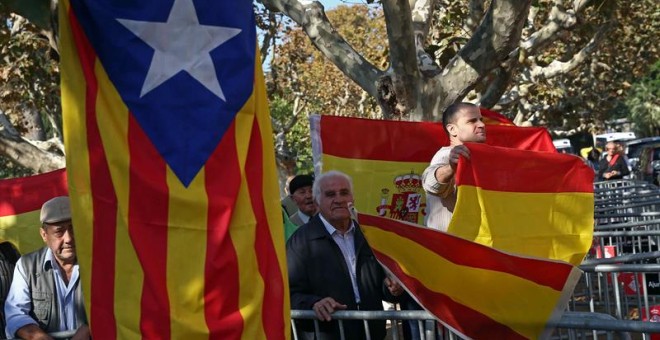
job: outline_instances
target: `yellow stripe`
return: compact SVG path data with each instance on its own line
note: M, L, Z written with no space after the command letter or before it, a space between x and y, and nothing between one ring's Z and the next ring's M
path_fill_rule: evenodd
M260 133L263 146L263 198L266 210L267 218L271 236L277 256L279 266L282 276L282 286L284 287L282 312L284 317L284 328L283 332L287 339L290 337L290 303L288 285L288 274L286 261L284 229L279 198L279 192L275 162L275 155L273 138L268 103L266 99L265 83L261 66L261 62L257 60L255 73L256 77L255 84L256 112L256 116L260 129Z
M352 177L353 181L355 205L358 211L370 214L378 214L377 207L383 204L390 205L394 194L398 194L400 190L395 186L394 181L398 176L410 174L412 172L420 176L428 165L426 162L397 162L357 159L349 159L323 154L322 160L324 172L331 170L338 170L344 172ZM420 194L421 202L425 204L426 200L424 192L420 185L415 193ZM424 217L421 212L418 215L417 224L424 225ZM389 211L385 217L390 217ZM385 188L388 192L384 193Z
M76 251L81 275L82 289L84 293L86 306L90 306L91 276L92 241L93 237L92 228L93 224L89 161L86 136L85 95L85 87L86 83L79 61L68 18L70 9L69 1L65 0L60 3L59 9L60 27L59 31L61 60L61 86L63 125L66 155L69 193L72 199L72 216L76 231ZM91 310L87 309L88 316Z
M262 324L262 310L264 287L264 282L258 270L258 264L254 248L256 229L256 221L246 180L245 168L251 130L254 118L254 98L250 97L235 119L236 129L236 142L240 167L241 182L230 224L230 236L236 250L238 265L240 290L239 295L239 309L244 321L243 339L266 339Z
M8 241L15 245L21 254L25 254L34 251L44 246L44 243L39 233L40 223L40 210L36 210L15 215L5 216L0 217L0 240L4 241Z
M457 236L502 250L513 253L565 261L577 266L581 263L592 242L593 230L593 212L594 206L593 195L588 193L520 193L492 191L470 186L460 186L457 203L448 232Z
M561 292L506 273L474 268L458 265L448 261L429 250L410 240L374 227L361 225L363 230L372 248L400 261L399 264L405 273L417 279L430 290L443 294L462 304L512 328L517 332L529 338L537 338L544 328L561 296Z
M206 255L207 229L207 209L208 205L205 184L205 170L200 171L186 189L180 181L168 166L167 175L167 182L169 189L168 238L167 285L170 304L171 322L171 339L207 339L209 331L205 321L204 304L204 279Z
M117 338L128 338L138 336L140 328L140 314L141 288L143 284L143 272L128 232L130 161L129 148L127 140L129 115L128 110L100 63L97 63L95 70L99 90L96 109L101 138L110 166L110 173L118 204L115 251L115 314L117 325ZM138 287L138 289L127 289L127 287Z

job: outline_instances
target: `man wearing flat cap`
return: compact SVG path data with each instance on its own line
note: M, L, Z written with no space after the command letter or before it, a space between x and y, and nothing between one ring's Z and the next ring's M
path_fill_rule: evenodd
M18 261L15 268L12 283L4 307L7 322L6 335L10 338L35 339L50 339L47 333L76 330L72 339L89 339L90 335L84 307L75 248L75 242L71 217L69 197L61 196L52 199L43 204L40 215L41 227L39 231L46 246L34 252L22 256Z
M298 207L298 211L290 216L290 221L298 226L300 226L308 222L310 218L316 214L319 208L313 198L312 192L312 188L314 181L314 177L310 175L298 175L293 178L289 184L289 192L292 198Z

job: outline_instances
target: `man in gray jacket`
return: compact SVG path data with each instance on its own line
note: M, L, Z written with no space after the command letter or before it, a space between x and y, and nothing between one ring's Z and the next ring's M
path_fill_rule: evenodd
M22 256L18 261L14 270L12 284L6 300L4 308L7 323L6 334L9 338L36 339L50 339L47 333L66 331L77 331L71 339L89 339L90 335L84 307L75 248L75 242L71 217L69 198L62 196L51 199L42 205L40 217L41 224L40 234L46 246L34 252Z

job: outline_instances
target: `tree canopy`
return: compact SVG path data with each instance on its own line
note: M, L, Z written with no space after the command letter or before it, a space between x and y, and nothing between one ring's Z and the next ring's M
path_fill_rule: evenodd
M379 20L385 24L387 40L377 44L357 44L351 34L363 26L345 27L345 14L338 20L317 1L282 0L261 0L271 10L283 13L297 24L296 28L285 30L282 49L276 51L276 58L283 58L294 63L317 64L318 55L336 66L351 82L334 82L334 87L350 90L350 84L357 84L379 107L379 114L388 119L437 120L446 106L458 100L468 100L503 112L520 123L549 126L569 133L588 128L597 129L622 98L631 81L640 75L658 56L657 46L658 21L653 18L659 7L655 1L648 0L632 3L598 0L546 1L448 1L442 0L380 1L371 5L357 5L371 8L355 14L372 21ZM286 58L287 44L300 47L295 52L307 51L309 45L302 45L303 33L317 49L312 59ZM300 83L306 78L298 72L290 76ZM304 66L287 65L287 69L304 70ZM351 114L359 114L361 107L353 106ZM330 90L336 100L343 97Z
M657 100L647 100L656 90L650 90L648 81L636 82L649 73L649 66L657 62L660 2L649 0L632 2L597 0L507 0L499 1L467 0L383 0L350 6L340 6L326 13L322 2L301 0L259 0L263 6L254 6L262 33L261 49L265 59L279 164L283 176L310 167L307 117L311 114L327 114L390 119L419 120L439 120L445 107L456 101L466 100L503 112L519 124L544 125L561 134L599 130L610 117L630 112L632 120L653 130ZM56 0L0 0L0 48L4 62L0 68L0 162L9 161L13 167L3 166L3 171L18 174L41 172L64 166L58 84Z

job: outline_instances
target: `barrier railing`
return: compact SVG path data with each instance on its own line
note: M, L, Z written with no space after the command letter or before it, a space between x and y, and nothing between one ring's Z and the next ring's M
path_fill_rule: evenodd
M619 320L610 315L600 313L572 312L565 312L560 320L548 326L555 328L554 338L570 337L584 338L588 336L597 337L603 335L611 336L616 334L618 338L631 339L629 333L660 333L660 323ZM341 333L343 320L359 320L364 322L366 339L371 339L367 325L368 320L389 320L391 325L391 336L393 340L402 339L397 321L414 320L421 322L423 332L420 333L421 339L436 339L438 326L431 314L425 311L402 311L391 310L387 311L337 311L332 314L333 319L338 320L340 327L340 337L345 335ZM295 340L299 338L297 333L296 320L314 320L315 330L319 333L319 322L312 310L291 310L292 330ZM459 335L451 332L445 328L442 337L462 339ZM584 331L577 335L576 331Z

